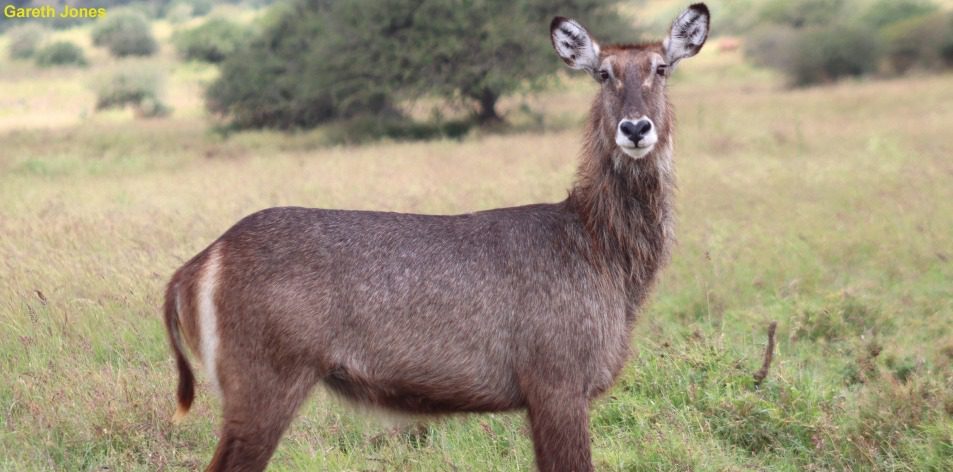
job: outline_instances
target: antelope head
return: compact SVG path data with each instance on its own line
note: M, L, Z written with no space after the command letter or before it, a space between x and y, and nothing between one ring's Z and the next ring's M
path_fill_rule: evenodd
M708 37L710 13L704 4L693 4L676 18L667 37L663 41L641 44L614 45L601 47L580 22L559 16L551 22L551 40L558 55L571 68L587 71L602 87L593 106L596 131L608 141L612 141L623 154L638 160L652 152L658 142L668 142L671 125L671 120L666 92L668 78L680 60L697 54Z

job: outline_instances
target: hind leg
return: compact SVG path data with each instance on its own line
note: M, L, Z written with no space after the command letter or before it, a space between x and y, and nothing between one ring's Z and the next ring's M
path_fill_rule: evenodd
M286 372L281 374L266 368L250 368L238 374L241 380L223 385L223 420L221 437L211 462L205 472L251 472L264 470L285 431L293 419L297 410L307 397L315 382L314 375L308 371L290 375Z
M594 469L591 460L589 426L589 401L584 395L557 391L537 392L527 396L528 415L532 431L532 436L537 467L540 472L589 472Z

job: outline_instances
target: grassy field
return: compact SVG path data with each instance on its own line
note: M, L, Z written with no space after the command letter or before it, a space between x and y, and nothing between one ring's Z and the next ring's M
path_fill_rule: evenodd
M679 119L676 153L679 176L679 246L634 334L634 356L613 390L597 404L592 421L594 456L600 470L953 470L953 81L953 74L788 91L772 75L747 67L736 53L720 54L711 48L682 66L671 88ZM40 70L0 58L0 431L0 470L194 470L210 458L216 439L218 400L201 385L193 413L181 425L173 425L175 373L159 314L163 285L173 270L244 215L267 206L290 205L435 213L455 213L564 198L573 176L584 115L595 86L585 79L569 78L538 96L515 98L503 105L516 118L525 103L542 118L522 131L500 134L473 133L461 141L381 142L360 146L327 146L323 130L294 134L247 132L224 138L210 132L199 90L216 72L208 67L177 63L166 48L153 62L168 70L167 97L175 112L164 120L134 120L131 111L93 113L94 98L87 86L98 70ZM317 391L276 451L271 470L532 470L532 455L522 414L448 417L417 428L354 411ZM767 380L758 388L750 377L760 364L767 323L778 321L778 354ZM111 59L90 51L95 65L109 67ZM85 31L59 33L86 42Z

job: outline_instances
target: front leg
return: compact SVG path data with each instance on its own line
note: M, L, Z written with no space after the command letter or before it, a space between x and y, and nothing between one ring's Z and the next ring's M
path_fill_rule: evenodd
M593 468L591 458L589 428L589 402L585 395L558 391L534 392L527 397L528 415L532 432L537 467L540 472L591 472Z

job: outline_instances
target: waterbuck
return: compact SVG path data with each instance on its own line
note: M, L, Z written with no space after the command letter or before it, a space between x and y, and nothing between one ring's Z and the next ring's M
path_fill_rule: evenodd
M631 329L673 241L673 114L666 95L667 79L680 60L697 54L708 36L709 12L704 4L694 4L676 18L665 41L638 45L600 46L579 22L558 16L551 22L551 39L557 54L572 68L587 71L601 87L591 107L578 177L565 201L447 216L275 207L244 218L175 273L167 287L164 314L179 372L178 417L188 411L194 397L194 378L184 354L185 345L203 363L210 387L221 395L223 406L221 438L208 471L257 471L265 468L281 437L313 386L320 382L339 395L356 403L413 413L493 412L527 408L537 466L542 471L592 471L588 422L590 402L611 386L628 356Z

